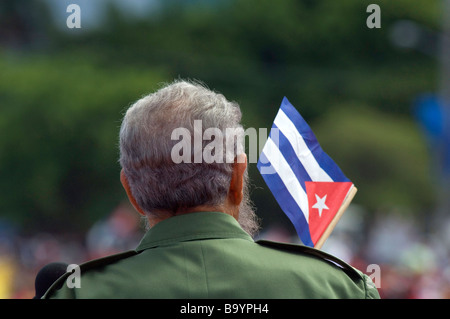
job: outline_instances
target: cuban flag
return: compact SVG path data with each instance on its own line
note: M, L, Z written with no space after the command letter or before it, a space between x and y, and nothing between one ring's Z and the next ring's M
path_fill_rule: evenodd
M323 151L310 127L285 96L276 116L268 138L261 152L257 165L259 171L281 208L291 221L304 245L316 247L320 240L331 224L337 223L335 217L345 200L352 190L357 191L353 184L343 173L331 158ZM324 242L320 241L320 246Z

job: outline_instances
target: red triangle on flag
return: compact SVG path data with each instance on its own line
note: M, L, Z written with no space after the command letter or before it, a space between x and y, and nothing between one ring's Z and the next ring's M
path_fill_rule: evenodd
M309 218L308 222L312 241L315 245L329 225L340 208L352 185L352 182L310 182L306 181L305 183L307 196L308 200Z

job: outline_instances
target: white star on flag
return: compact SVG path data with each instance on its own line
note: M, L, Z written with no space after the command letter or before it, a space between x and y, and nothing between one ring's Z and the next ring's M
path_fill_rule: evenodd
M327 195L321 198L316 193L315 195L317 202L311 207L318 209L319 215L319 217L321 217L323 209L327 209L328 210L329 208L325 203Z

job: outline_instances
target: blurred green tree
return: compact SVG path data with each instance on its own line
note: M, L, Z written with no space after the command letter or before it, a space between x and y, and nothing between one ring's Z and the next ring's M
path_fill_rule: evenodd
M36 57L19 59L4 57L0 62L2 73L0 80L0 100L1 110L0 131L5 133L0 136L0 164L2 175L0 182L1 203L0 208L2 215L25 225L31 221L30 227L53 228L64 222L68 229L79 229L111 211L124 197L119 181L118 150L118 131L123 113L128 105L145 93L157 88L157 83L165 78L161 73L145 70L122 68L101 69L89 63L88 57L64 55L58 58Z
M34 1L5 1L0 3L0 17L20 15L20 19L0 19L0 171L1 214L31 228L56 228L62 222L75 228L84 227L110 210L124 195L118 182L117 137L122 112L132 101L157 88L156 83L179 77L199 79L242 105L246 127L270 127L283 96L287 96L315 130L326 152L330 154L360 189L355 201L376 210L381 205L401 205L415 211L432 203L432 181L427 177L428 157L410 115L410 102L419 93L436 90L437 60L418 52L396 49L389 40L392 24L401 19L409 19L433 30L439 30L439 0L419 0L375 1L381 8L381 29L368 29L366 7L372 1L294 0L232 0L214 2L194 1L161 1L157 10L145 17L131 19L113 5L109 5L106 21L102 27L69 32L52 26L47 13L23 18L23 12L35 12L39 8ZM256 188L252 194L261 216L265 217L278 207L252 164L249 169ZM40 30L32 37L22 36L15 42L13 30L27 21L25 30Z
M433 177L431 173L430 160L423 138L413 122L403 117L385 113L365 106L348 104L334 109L314 124L314 131L324 150L339 164L342 169L358 188L358 193L354 201L374 211L381 209L386 211L395 210L406 210L410 213L420 213L424 211L429 211L432 204L436 198L435 193L436 189L432 187Z

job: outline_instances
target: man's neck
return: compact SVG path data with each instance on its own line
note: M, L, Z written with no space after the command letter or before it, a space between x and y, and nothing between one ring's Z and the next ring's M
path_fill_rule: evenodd
M225 205L216 206L206 205L202 205L198 206L184 209L180 209L175 213L169 211L161 210L157 211L153 214L147 214L147 218L149 222L149 226L152 227L158 223L168 218L181 215L197 212L222 212L230 215L238 219L235 215L236 213L231 210Z

